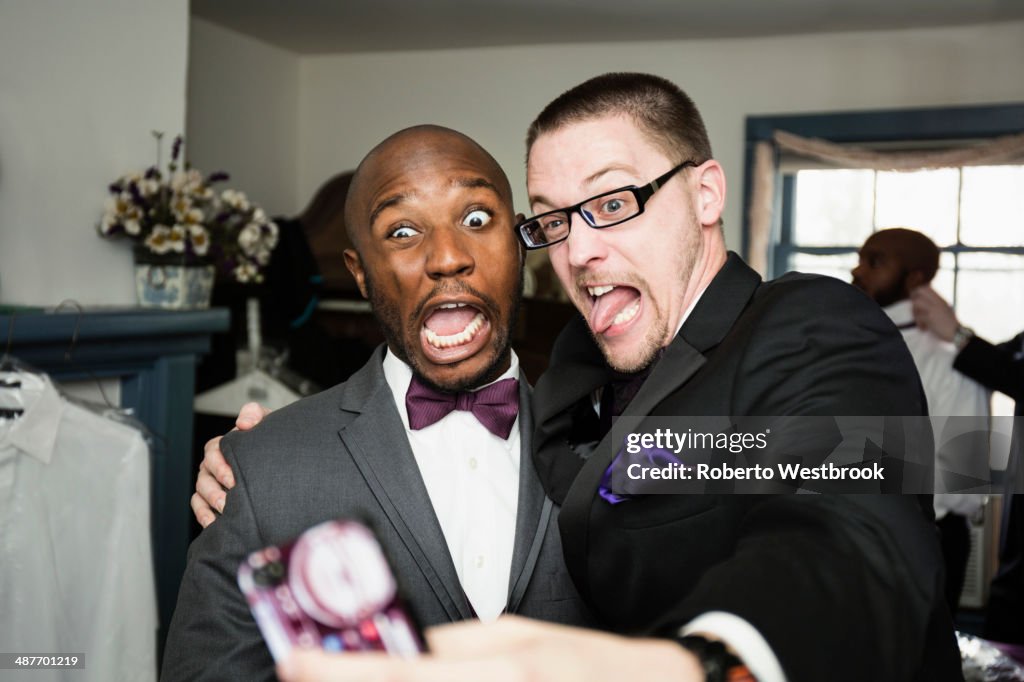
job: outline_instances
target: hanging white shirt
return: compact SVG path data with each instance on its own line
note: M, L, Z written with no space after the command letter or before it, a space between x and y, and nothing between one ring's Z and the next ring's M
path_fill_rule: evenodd
M518 416L507 439L502 439L488 431L470 411L454 410L436 423L416 431L410 429L405 399L412 376L412 370L388 350L383 365L386 380L392 392L415 458L446 542L462 587L478 617L485 622L496 619L507 605L518 503L521 441ZM510 368L495 381L511 378L519 379L519 362L512 351Z
M978 433L973 439L954 442L950 429L957 428L957 423L949 421L949 417L988 417L990 412L990 392L984 387L952 367L957 351L954 345L915 325L910 300L905 299L884 308L885 312L900 330L913 358L922 382L935 437L937 451L936 466L936 494L934 498L936 517L941 520L950 511L967 516L981 508L985 496L959 493L942 493L941 470L948 471L987 480L989 459L987 438Z
M151 553L149 449L139 432L62 400L46 376L22 372L5 376L22 381L18 396L25 413L12 419L0 419L0 651L11 653L84 654L85 669L4 670L3 680L55 681L136 682L156 679L156 602Z

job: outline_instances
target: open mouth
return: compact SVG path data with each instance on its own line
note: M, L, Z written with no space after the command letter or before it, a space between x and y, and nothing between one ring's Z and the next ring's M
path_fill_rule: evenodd
M467 301L455 300L448 300L437 303L429 308L424 316L420 335L423 352L431 361L440 364L448 364L461 361L475 355L486 343L490 335L491 326L487 316L476 304Z
M642 308L642 297L640 289L627 285L602 284L604 285L590 285L585 287L591 303L589 322L592 331L597 334L614 335L624 332L639 315Z

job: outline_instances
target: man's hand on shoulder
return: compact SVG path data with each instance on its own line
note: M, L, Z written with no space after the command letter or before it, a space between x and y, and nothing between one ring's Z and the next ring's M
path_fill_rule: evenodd
M227 491L234 487L235 483L233 473L220 448L221 435L207 442L204 447L204 457L200 465L196 485L196 490L191 499L191 506L195 516L200 525L205 528L215 521L218 513L223 512ZM271 411L254 402L243 405L235 422L235 430L249 430L256 426Z

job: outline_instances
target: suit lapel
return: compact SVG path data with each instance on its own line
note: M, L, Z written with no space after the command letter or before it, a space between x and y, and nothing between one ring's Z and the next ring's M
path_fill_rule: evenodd
M453 620L472 618L474 614L462 589L443 535L411 449L391 392L384 377L380 351L369 364L347 382L347 390L342 399L341 409L358 415L339 432L340 438L367 482L368 486L432 588L449 617Z
M746 265L735 253L730 253L725 264L709 286L676 337L669 346L622 416L647 417L672 393L684 385L707 362L706 353L720 343L734 325L760 284L760 276ZM559 519L565 558L584 597L588 598L585 575L577 573L586 565L590 511L603 477L619 450L614 444L613 429L606 434L579 472L565 498Z
M531 390L525 376L520 374L520 404L519 423L521 444L520 473L515 539L510 574L508 612L515 612L532 575L547 528L549 512L543 513L546 503L546 498L531 457L531 448L533 428L533 418L530 406Z

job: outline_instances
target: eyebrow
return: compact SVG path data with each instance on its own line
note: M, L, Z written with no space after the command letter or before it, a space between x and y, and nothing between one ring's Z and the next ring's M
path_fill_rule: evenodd
M399 193L387 196L377 202L370 214L368 224L372 227L380 213L387 209L403 202L416 194L408 191L404 193Z
M483 177L455 177L450 182L451 186L470 189L474 189L481 188L490 190L500 197L503 195L495 184Z
M387 209L400 204L407 200L418 196L419 192L412 191L392 194L380 199L374 206L369 217L369 225L372 226L380 214ZM503 195L495 184L483 177L454 177L449 182L449 186L471 189L481 188L490 190L500 197Z
M615 171L622 171L630 173L635 176L640 176L635 168L627 164L613 163L586 177L580 185L585 186L592 184L606 174ZM528 198L531 208L535 204L542 204L550 207L555 205L550 201L541 195L535 195Z

